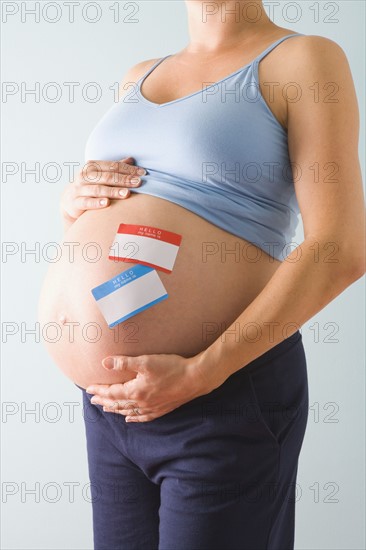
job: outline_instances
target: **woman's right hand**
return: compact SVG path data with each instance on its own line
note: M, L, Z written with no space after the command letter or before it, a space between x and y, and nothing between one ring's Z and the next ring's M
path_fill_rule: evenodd
M111 200L128 198L130 195L129 187L138 187L141 183L140 175L146 175L146 170L141 167L133 165L134 160L131 156L119 161L88 161L79 173L74 181L66 185L61 197L60 208L62 216L65 222L70 225L86 211L107 208L110 204Z

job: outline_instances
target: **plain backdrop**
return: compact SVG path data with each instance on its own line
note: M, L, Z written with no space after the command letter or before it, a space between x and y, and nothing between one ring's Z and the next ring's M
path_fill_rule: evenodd
M2 534L1 549L92 549L92 527L85 438L79 390L57 369L36 334L28 332L35 326L39 293L52 251L45 244L62 240L58 203L62 189L69 180L68 163L83 163L85 142L92 128L114 100L113 91L127 69L138 62L176 52L187 44L188 34L184 1L150 1L140 2L75 2L74 21L70 20L71 8L64 2L2 2L2 238L10 255L3 255L2 272ZM297 550L364 549L365 485L365 430L364 279L360 279L301 328L307 357L310 394L309 420L299 464L296 518L296 546ZM269 2L264 5L276 24L301 33L325 36L337 42L344 50L350 63L360 106L360 156L364 171L365 2L348 0L333 2ZM39 97L25 92L39 86ZM302 224L294 241L302 242ZM29 10L40 9L39 21ZM35 168L40 176L24 173ZM69 96L74 82L74 98ZM34 248L35 254L25 254Z

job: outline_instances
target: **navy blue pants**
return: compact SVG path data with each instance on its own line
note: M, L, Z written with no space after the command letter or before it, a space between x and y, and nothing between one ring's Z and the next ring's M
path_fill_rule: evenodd
M205 395L194 399L163 416L148 422L126 423L124 415L104 412L101 406L89 403L92 396L82 390L93 513L94 550L144 550L148 549L171 550L291 550L294 544L296 487L298 460L306 428L308 413L308 391L307 368L301 333L297 332L230 376L220 387Z

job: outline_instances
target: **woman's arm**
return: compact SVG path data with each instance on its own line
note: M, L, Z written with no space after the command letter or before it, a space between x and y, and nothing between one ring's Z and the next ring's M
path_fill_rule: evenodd
M343 50L334 42L322 37L310 36L294 41L291 60L281 67L279 77L280 91L287 82L295 82L297 90L301 90L301 98L297 101L288 101L288 137L291 162L301 174L294 185L304 225L304 240L284 261L259 295L213 344L203 352L198 366L200 373L210 389L220 385L229 376L292 334L350 285L365 273L365 220L364 199L358 152L359 118L357 101L349 65ZM288 88L288 94L294 97L295 88Z

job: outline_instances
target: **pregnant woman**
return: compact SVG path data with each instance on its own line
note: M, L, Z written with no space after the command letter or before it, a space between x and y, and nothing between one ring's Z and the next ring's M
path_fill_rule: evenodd
M260 1L209 2L187 1L190 43L181 51L137 64L127 72L121 86L121 100L112 106L92 132L86 145L86 164L76 181L67 185L60 204L65 225L62 259L50 267L42 291L39 312L41 324L58 328L59 338L48 338L46 344L55 362L83 393L90 481L93 493L94 546L98 550L185 549L290 550L294 544L296 480L298 460L307 423L308 403L307 368L300 327L364 274L364 201L358 154L358 108L350 69L344 51L330 39L300 34L271 23ZM120 223L157 228L179 234L182 238L172 273L157 271L168 297L110 329L90 291L136 265L133 261L117 262L107 257ZM300 213L304 225L304 241L292 242Z

